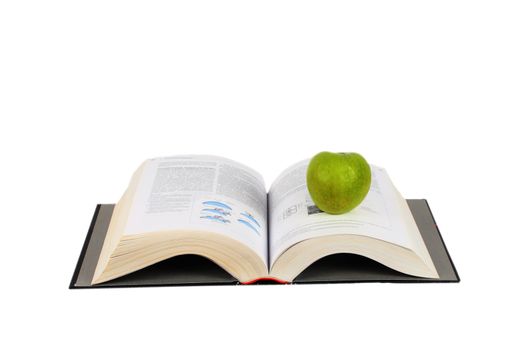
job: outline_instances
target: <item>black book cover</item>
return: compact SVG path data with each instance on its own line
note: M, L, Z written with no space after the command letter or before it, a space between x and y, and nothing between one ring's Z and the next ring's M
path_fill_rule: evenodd
M109 224L114 207L111 203L103 205L99 204L96 209L70 284L69 289L88 288L165 286L204 285L231 285L240 284L237 280L213 262L203 257L195 255L187 255L177 256L155 264L138 271L104 283L92 286L90 284ZM407 275L391 269L373 260L355 254L336 254L321 259L304 270L291 284L323 283L385 282L403 283L448 282L459 282L460 278L450 257L426 200L422 199L409 199L407 202L424 240L440 277L439 279L430 279ZM262 281L255 284L266 284L275 282Z

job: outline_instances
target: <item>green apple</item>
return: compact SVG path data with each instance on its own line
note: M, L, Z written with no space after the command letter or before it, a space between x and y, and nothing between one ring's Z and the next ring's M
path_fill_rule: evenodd
M364 157L357 153L343 153L321 152L316 155L310 160L307 171L307 184L308 190L312 199L318 208L327 213L334 214L342 214L348 212L356 207L361 203L368 193L371 183L371 169Z

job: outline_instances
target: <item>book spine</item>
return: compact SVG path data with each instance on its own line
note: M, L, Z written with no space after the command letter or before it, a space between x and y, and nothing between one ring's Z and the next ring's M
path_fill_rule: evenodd
M255 279L249 281L241 282L241 284L246 285L253 284L260 281L271 281L276 282L280 284L289 284L290 282L282 280L272 277L264 277Z

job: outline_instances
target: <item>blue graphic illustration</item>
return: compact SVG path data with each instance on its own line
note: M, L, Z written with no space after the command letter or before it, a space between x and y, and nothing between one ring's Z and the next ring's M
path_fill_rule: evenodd
M214 221L224 223L230 223L230 220L228 220L221 216L217 215L205 215L207 216L202 216L199 218L206 219Z
M228 205L224 203L219 201L210 200L201 202L203 206L200 212L200 218L225 224L231 223L232 222L225 217L231 215L232 208Z
M201 203L204 205L218 207L225 209L232 210L232 208L226 204L223 203L218 201L205 201Z
M258 222L254 217L253 215L246 211L244 212L243 212L240 214L249 220L260 228L261 226Z
M225 210L221 208L205 208L200 211L202 211L212 213L225 216L231 216L231 214L230 212Z
M237 221L243 224L248 227L254 231L259 235L260 235L260 234L255 226L254 226L249 222L243 219L238 219Z

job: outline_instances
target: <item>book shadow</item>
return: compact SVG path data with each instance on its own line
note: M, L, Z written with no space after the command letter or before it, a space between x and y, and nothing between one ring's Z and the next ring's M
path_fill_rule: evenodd
M212 261L202 256L188 254L174 257L157 263L135 272L93 287L123 287L156 286L185 285L205 285L238 284L237 280ZM359 255L342 253L332 255L319 259L306 269L295 279L293 283L303 284L312 283L337 283L387 281L405 282L421 280L421 278L413 277L393 270L373 260ZM258 285L267 284L279 284L276 282L264 280L254 283Z
M212 261L199 255L188 254L173 257L154 264L137 271L107 282L102 283L96 286L103 287L163 286L184 285L209 285L232 284L238 284L237 280L218 265Z
M392 269L374 260L360 255L347 253L340 253L323 257L312 264L296 277L293 283L340 283L363 282L388 282L392 281L401 282L412 282L425 280L420 277L416 277L405 274Z

